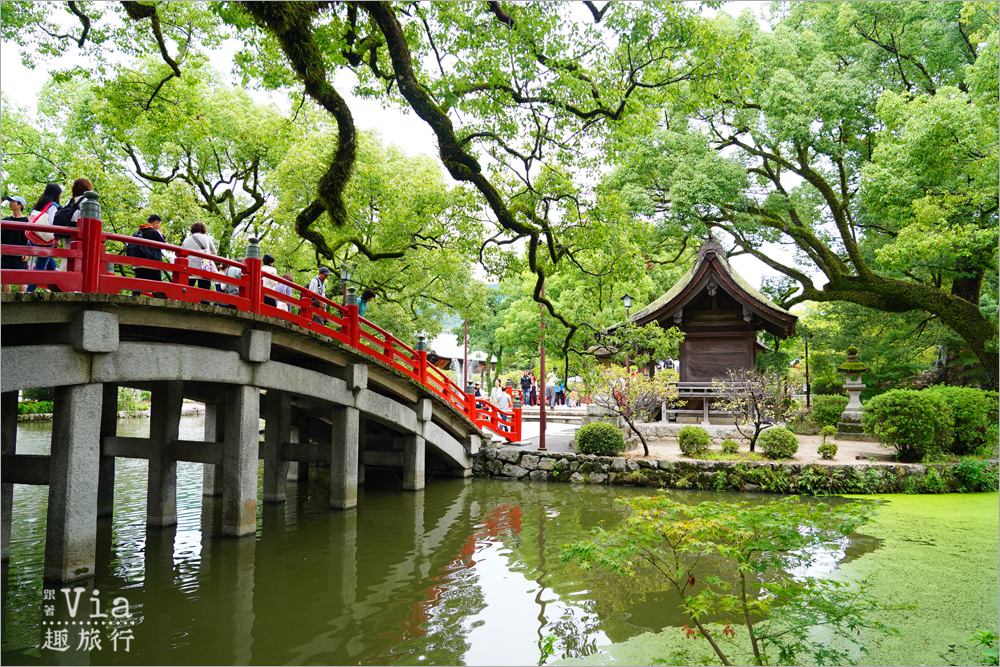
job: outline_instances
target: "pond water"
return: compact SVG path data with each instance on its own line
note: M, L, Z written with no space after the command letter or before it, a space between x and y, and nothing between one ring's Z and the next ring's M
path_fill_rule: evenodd
M178 463L177 527L149 529L145 526L146 462L121 458L116 463L115 514L99 523L97 575L82 594L81 606L88 610L94 596L108 613L115 597L127 600L131 615L117 631L122 643L112 646L109 627L103 627L101 647L80 646L75 626L66 652L41 650L54 619L69 620L61 604L53 617L44 616L42 575L47 487L15 486L10 565L4 567L2 660L4 664L443 664L537 664L545 636L556 636L554 659L608 659L599 646L626 644L647 633L684 625L672 599L606 572L587 572L559 561L560 545L586 537L593 526L613 526L624 517L613 498L645 492L631 488L432 478L423 493L404 492L394 474L369 474L356 511L339 512L328 509L328 481L316 467L308 484L290 484L287 504L260 507L257 537L238 540L215 537L221 510L218 499L201 497L201 464ZM819 555L816 572L831 572L877 547L880 540L856 534ZM48 423L19 424L18 453L46 453L50 436ZM711 499L765 501L767 496L677 491L674 496L689 502ZM201 440L202 417L183 417L181 439ZM120 421L119 435L147 435L148 419ZM126 654L125 629L131 631Z

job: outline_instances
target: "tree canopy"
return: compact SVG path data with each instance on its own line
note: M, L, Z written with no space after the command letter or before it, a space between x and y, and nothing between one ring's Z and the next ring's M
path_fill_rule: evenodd
M996 384L997 318L983 280L997 272L997 3L794 3L773 6L767 31L748 12L737 18L710 12L722 3L490 3L401 2L2 3L3 39L20 41L23 61L31 66L57 53L77 51L86 64L53 74L73 121L56 111L50 125L23 130L21 145L90 141L84 168L119 180L122 198L143 205L166 200L212 217L238 249L241 232L266 236L301 259L358 263L360 277L380 292L380 307L397 304L395 319L419 321L422 307L460 310L487 293L468 289L472 262L509 287L504 330L526 340L515 320L538 317L528 298L548 310L563 357L589 346L591 333L618 321L611 307L624 291L652 297L710 229L784 276L782 306L806 302L845 302L889 313L922 312L955 331ZM417 115L434 133L438 160L412 160L359 131L346 92ZM292 95L292 115L253 103L243 91L223 84L206 63L227 37L242 42L234 62L243 86ZM66 168L37 147L20 171L34 182ZM782 262L771 250L776 242L796 251L795 262ZM4 127L19 126L21 116L4 101Z
M794 281L783 303L843 301L886 312L925 311L958 333L997 382L997 321L979 307L984 276L997 273L997 8L995 4L845 2L841 3L794 3L774 17L773 30L763 31L745 15L736 21L720 16L719 29L746 38L753 70L753 81L691 96L677 111L677 121L642 135L621 134L623 160L605 186L627 192L636 212L658 220L661 225L697 229L699 225L723 229L736 241L736 254L747 252ZM775 242L795 248L797 263L781 263L768 249Z

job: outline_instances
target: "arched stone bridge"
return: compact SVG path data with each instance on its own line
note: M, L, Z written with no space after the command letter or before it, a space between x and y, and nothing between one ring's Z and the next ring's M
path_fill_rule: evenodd
M345 510L357 506L357 489L369 465L402 468L404 489L421 489L430 470L467 477L484 435L468 414L398 369L349 345L280 319L226 308L175 301L96 294L38 293L31 295L2 295L2 332L3 558L9 555L13 483L49 484L45 578L64 582L94 574L97 517L112 512L115 457L148 459L147 524L176 524L176 461L205 463L204 494L222 496L222 533L233 537L254 534L256 527L258 460L264 460L263 502L284 502L286 481L307 475L309 462L331 466L330 507ZM17 390L56 387L51 454L44 457L16 453ZM124 438L116 434L117 389L120 385L150 390L152 398L150 438ZM205 442L179 440L178 427L183 398L206 403ZM260 417L265 420L264 439L260 441Z

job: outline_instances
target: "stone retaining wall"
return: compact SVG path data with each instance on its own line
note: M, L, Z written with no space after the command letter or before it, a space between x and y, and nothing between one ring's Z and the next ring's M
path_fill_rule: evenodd
M526 451L520 448L503 446L485 446L474 459L473 472L475 476L538 482L560 482L584 484L609 484L666 488L813 494L836 493L939 493L959 490L970 482L960 474L956 474L957 464L930 465L908 464L799 464L784 462L730 462L687 460L681 461L633 459L536 450ZM997 460L988 462L992 475L996 478Z
M651 422L635 424L646 439L678 438L681 428L694 425L689 424L670 422ZM746 440L734 425L721 425L715 424L705 425L697 424L697 426L707 431L714 442L720 442L725 439L732 439L740 441Z

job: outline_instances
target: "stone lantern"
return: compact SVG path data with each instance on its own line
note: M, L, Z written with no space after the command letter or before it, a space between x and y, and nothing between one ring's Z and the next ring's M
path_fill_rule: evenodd
M867 387L861 380L861 374L869 369L858 357L858 348L852 345L847 350L847 360L836 369L839 371L845 373L846 379L844 387L847 391L849 399L847 406L841 415L841 420L838 424L838 439L861 439L864 433L861 421L861 415L864 409L860 399L860 392Z

